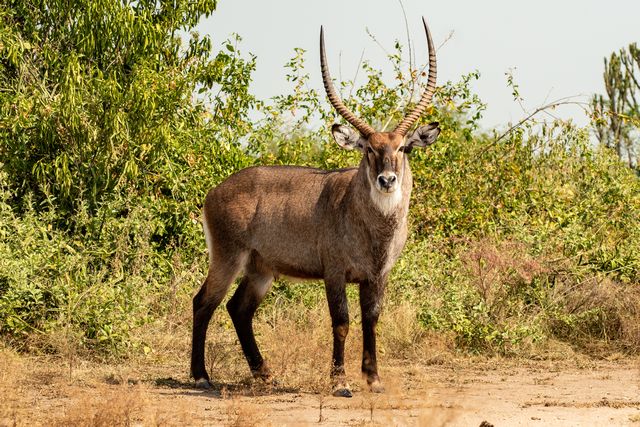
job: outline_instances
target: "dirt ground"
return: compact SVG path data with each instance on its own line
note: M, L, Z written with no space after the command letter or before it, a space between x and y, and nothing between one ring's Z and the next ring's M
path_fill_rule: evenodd
M242 377L239 382L217 382L211 391L194 390L182 367L157 365L135 367L91 364L46 358L28 358L5 354L0 360L0 425L274 425L336 425L480 426L482 422L497 426L583 426L640 425L640 372L637 360L625 358L599 361L586 360L539 361L500 359L478 360L462 358L435 365L411 365L401 361L381 368L387 391L383 394L370 394L360 381L353 381L354 398L331 397L326 389L309 387L267 386Z

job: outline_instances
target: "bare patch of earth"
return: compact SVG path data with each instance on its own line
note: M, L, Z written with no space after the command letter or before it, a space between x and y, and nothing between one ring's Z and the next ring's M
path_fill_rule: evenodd
M361 382L353 382L354 398L333 398L326 390L282 385L271 387L242 377L240 382L217 382L210 391L193 390L183 367L159 366L130 367L84 364L67 369L64 362L44 358L32 359L12 356L2 361L0 377L0 425L293 425L336 425L479 426L483 422L497 426L587 426L640 425L640 373L636 359L579 362L573 361L472 360L460 359L440 365L418 365L399 362L385 367L381 372L387 388L385 394L370 394Z

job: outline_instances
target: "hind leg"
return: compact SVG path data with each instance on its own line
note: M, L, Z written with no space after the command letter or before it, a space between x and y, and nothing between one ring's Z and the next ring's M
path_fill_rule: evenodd
M228 303L227 307L235 328L244 354L254 378L260 378L267 382L271 381L271 374L260 352L255 339L252 323L255 312L270 288L274 277L272 272L265 268L261 268L258 256L254 254L253 258L248 264L246 274L235 293Z
M198 388L210 388L209 376L206 371L204 358L206 334L209 322L214 312L225 296L243 264L243 256L239 254L236 258L231 257L226 260L211 258L208 274L201 288L193 300L193 324L191 366L191 373Z

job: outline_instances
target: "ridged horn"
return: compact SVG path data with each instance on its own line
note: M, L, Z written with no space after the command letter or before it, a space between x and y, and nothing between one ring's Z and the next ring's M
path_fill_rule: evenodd
M426 34L428 47L429 61L429 72L428 76L427 87L419 102L416 106L402 121L393 131L404 136L407 132L415 123L430 103L436 89L436 80L437 72L436 55L430 31L424 17L422 18Z
M337 93L332 82L327 63L325 49L323 28L321 25L320 38L320 50L321 70L324 87L330 102L335 109L343 118L360 132L365 138L375 132L371 126L353 114L344 104L340 97Z

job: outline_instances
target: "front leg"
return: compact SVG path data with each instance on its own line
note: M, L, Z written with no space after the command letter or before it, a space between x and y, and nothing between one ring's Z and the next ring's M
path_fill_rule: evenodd
M365 281L360 284L360 302L362 317L363 339L363 348L362 371L363 375L366 379L368 384L373 392L380 393L384 391L383 387L378 374L376 355L376 327L381 309L383 293L386 281L382 280L380 281Z
M333 352L331 374L334 396L345 397L353 397L346 379L344 365L344 352L345 342L349 329L349 318L345 282L344 278L334 278L332 279L325 279L325 286L330 313L332 321L333 341Z

